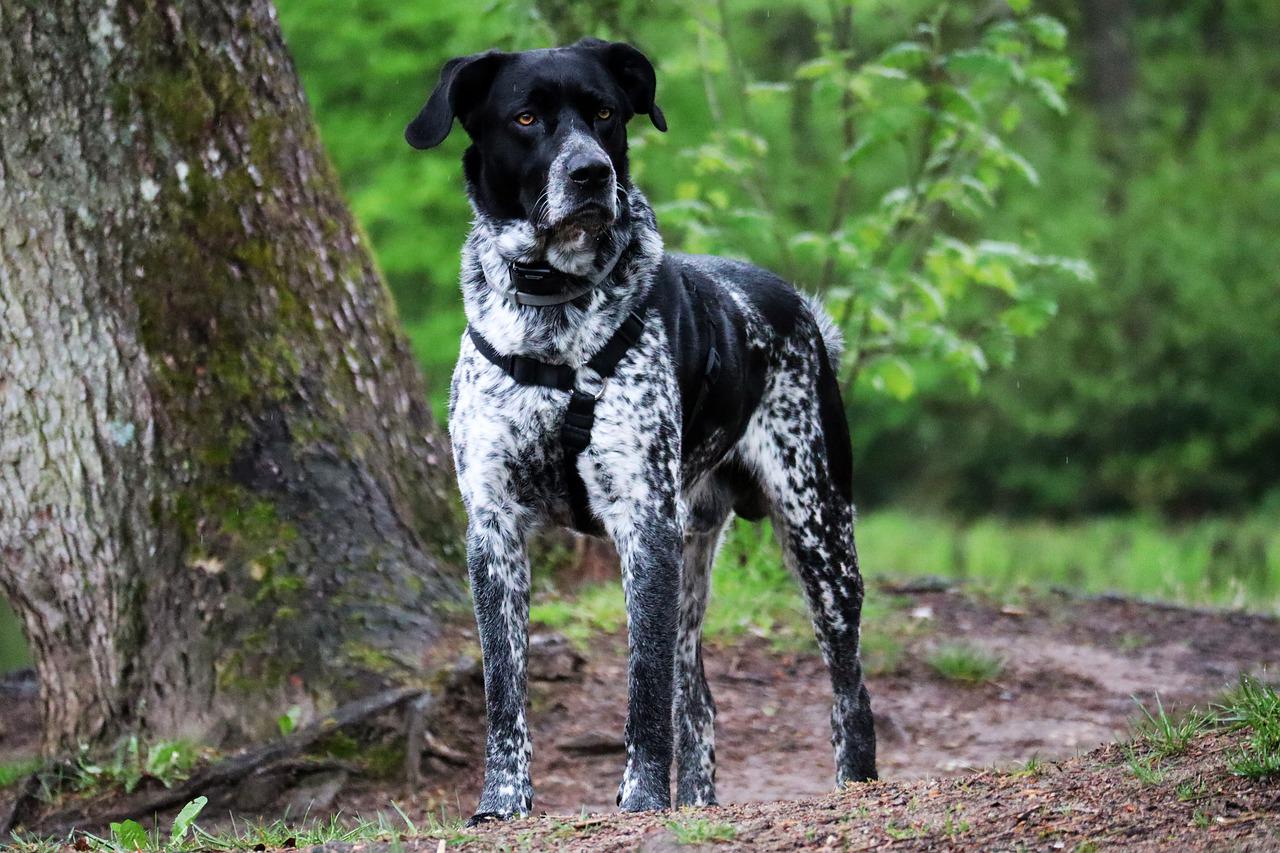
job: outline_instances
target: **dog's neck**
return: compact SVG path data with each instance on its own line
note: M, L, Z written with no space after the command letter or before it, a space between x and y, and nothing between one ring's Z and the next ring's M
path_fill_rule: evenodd
M570 236L538 234L527 220L497 220L477 211L473 226L463 248L461 284L467 321L502 354L519 353L549 362L576 365L584 364L646 296L662 259L663 245L651 207L639 191L629 186L620 196L619 213L613 224L599 236L579 233ZM545 262L565 273L598 282L593 290L568 304L541 307L517 305L511 298L510 264L514 261Z

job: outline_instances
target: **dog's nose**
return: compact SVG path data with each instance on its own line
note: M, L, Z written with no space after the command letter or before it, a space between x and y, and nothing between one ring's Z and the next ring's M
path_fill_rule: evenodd
M581 154L571 158L566 165L569 178L575 183L584 187L599 187L607 182L612 173L612 167L608 160L598 155L588 154Z

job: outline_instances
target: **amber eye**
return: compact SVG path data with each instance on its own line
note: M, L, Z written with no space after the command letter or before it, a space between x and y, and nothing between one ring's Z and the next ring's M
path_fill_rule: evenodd
M516 122L523 126L527 126L531 125L536 121L536 117L532 113L526 112L516 115Z
M609 119L612 115L612 109L605 107L601 107L597 112L597 118L601 120L605 120Z

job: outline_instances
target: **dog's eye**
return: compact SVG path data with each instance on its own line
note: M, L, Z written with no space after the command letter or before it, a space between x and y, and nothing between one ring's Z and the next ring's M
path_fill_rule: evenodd
M597 118L601 120L606 120L611 118L613 111L607 107L601 107L597 112Z
M524 112L517 115L515 121L522 126L528 126L533 124L536 120L536 116L529 112Z

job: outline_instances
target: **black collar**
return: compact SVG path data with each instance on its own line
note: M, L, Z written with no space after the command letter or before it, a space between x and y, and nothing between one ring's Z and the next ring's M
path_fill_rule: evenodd
M584 277L572 275L556 269L545 262L530 263L514 261L509 266L511 287L510 298L518 304L539 307L558 305L568 303L596 288L596 282Z

